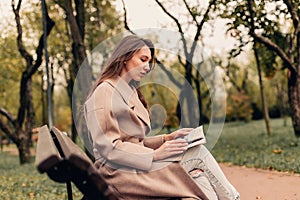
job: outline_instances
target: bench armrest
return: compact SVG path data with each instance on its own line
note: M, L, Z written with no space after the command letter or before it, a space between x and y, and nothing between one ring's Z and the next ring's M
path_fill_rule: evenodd
M63 155L64 158L74 165L78 167L82 170L87 171L92 164L93 166L93 164L88 156L64 133L55 127L54 126L51 130L52 134L56 137L60 145Z
M37 145L36 151L36 155L35 164L39 172L42 173L46 172L54 166L58 164L62 159L56 147L48 128L46 124L39 129Z
M118 198L113 194L112 189L104 180L94 165L89 157L84 153L82 149L77 146L68 136L55 127L51 128L51 133L54 140L59 143L57 146L62 156L68 164L68 171L64 174L70 177L70 179L85 196L89 199L98 200L98 199L117 200Z

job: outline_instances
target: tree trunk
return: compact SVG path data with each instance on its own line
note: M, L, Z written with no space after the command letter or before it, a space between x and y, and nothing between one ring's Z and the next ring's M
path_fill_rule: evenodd
M185 70L186 68L185 79L186 79L184 84L180 92L180 99L179 104L181 105L176 107L181 108L181 112L177 112L181 115L179 119L181 122L181 126L184 127L195 127L199 125L199 115L197 118L197 108L199 108L199 106L196 101L194 91L192 85L192 67L191 63L188 62L190 61L186 61Z
M26 62L26 67L22 74L19 91L20 95L18 113L17 117L13 117L13 115L3 108L0 108L0 114L6 118L8 122L3 122L0 117L0 128L8 137L11 140L16 144L19 152L20 164L23 164L31 162L30 146L32 146L32 142L31 138L32 134L32 130L34 123L34 119L35 115L32 96L32 77L42 63L42 58L44 46L43 39L44 35L40 37L38 45L35 52L36 52L35 58L27 51L23 42L23 32L22 28L20 15L20 11L22 0L18 1L17 6L14 0L11 1L12 9L15 15L15 18L18 35L17 38L17 43L19 51L22 56ZM42 33L47 35L48 36L55 23L51 20L46 10L46 19L47 31Z
M258 74L259 80L260 91L262 104L264 116L265 124L266 124L267 134L270 135L272 134L272 131L270 126L270 122L269 113L266 101L264 88L264 84L262 78L260 62L256 46L256 42L254 42L254 46L253 48L256 61L257 65Z
M32 161L31 154L29 146L31 145L31 135L33 134L28 134L28 133L21 130L18 130L19 139L19 143L17 143L17 148L18 148L20 164L30 163Z
M298 74L292 73L293 74L289 74L288 81L288 93L291 109L291 116L294 130L295 136L300 137L300 65L298 65Z
M194 80L196 88L197 98L198 103L199 115L199 125L204 123L204 119L202 107L202 102L201 91L201 87L200 74L198 70L197 71L196 76Z
M45 84L44 78L43 80L44 75L43 71L40 71L39 74L41 78L40 80L41 82L40 90L41 94L40 92L41 99L40 102L41 100L42 110L42 114L41 119L42 117L42 123L45 124L47 123L46 116L47 115L46 112L46 107L45 92L44 88Z
M69 68L70 74L70 79L67 87L69 98L71 103L70 105L75 107L72 112L73 112L72 119L72 140L75 141L77 137L77 133L75 121L77 121L77 117L76 109L80 103L81 106L86 97L88 92L89 85L92 80L92 70L86 58L86 48L84 42L85 27L84 8L84 0L79 0L75 1L76 16L75 17L74 12L72 0L66 0L65 5L59 4L65 10L67 17L67 21L70 27L70 30L72 41L73 66ZM78 90L76 96L77 97L73 96L73 90L75 79L78 85ZM82 72L78 73L80 69Z
M292 1L286 1L284 2L288 9L288 13L292 16L291 19L293 22L292 24L295 31L293 34L288 34L287 37L291 37L287 43L288 49L282 49L278 44L273 42L267 37L255 33L255 24L254 20L256 19L254 8L254 0L248 0L248 9L251 17L250 26L250 35L253 36L256 41L261 43L265 45L270 51L275 51L282 60L284 64L284 68L288 68L289 72L288 79L288 91L289 101L291 109L291 116L293 124L294 132L295 136L300 137L300 86L299 82L300 76L300 39L299 16L297 13L297 7L294 7Z
M196 30L193 38L192 39L193 41L189 52L187 43L188 37L186 37L183 28L183 24L181 24L177 17L171 14L163 5L159 0L154 0L166 15L167 14L175 23L181 36L181 40L183 44L183 49L186 61L184 65L185 71L185 76L187 83L185 83L182 89L181 88L179 103L183 104L186 103L188 120L181 119L186 114L182 112L184 111L184 106L178 104L176 111L178 118L184 123L180 123L185 127L194 127L199 125L200 119L199 115L197 117L197 108L201 108L201 105L196 105L197 101L193 92L192 81L193 76L192 71L192 63L196 47L199 40L200 34L204 24L210 19L209 15L210 11L214 6L216 4L216 0L209 0L207 8L203 14L194 11L192 7L185 1L182 1L188 14L192 21L191 25L195 25ZM197 19L201 14L201 20ZM186 101L183 100L186 99Z

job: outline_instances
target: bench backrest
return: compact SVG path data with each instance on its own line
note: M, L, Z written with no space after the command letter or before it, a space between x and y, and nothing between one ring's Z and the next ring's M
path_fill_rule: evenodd
M101 199L113 200L118 199L112 192L109 186L105 182L87 155L65 134L58 129L53 127L50 132L46 124L45 126L40 127L36 153L36 165L38 170L42 173L46 172L49 177L54 181L63 183L69 181L73 182L80 191L84 194L85 198L94 200Z

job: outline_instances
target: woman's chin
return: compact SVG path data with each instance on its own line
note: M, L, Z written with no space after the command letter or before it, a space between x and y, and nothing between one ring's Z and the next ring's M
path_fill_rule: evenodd
M134 81L139 81L137 82L142 81L140 80L144 77L138 77L134 78Z

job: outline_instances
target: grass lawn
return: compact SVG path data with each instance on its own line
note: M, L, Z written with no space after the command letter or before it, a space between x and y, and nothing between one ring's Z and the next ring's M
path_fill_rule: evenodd
M45 200L67 200L67 193L65 184L57 183L49 179L46 174L40 174L35 167L34 164L27 164L20 166L18 156L12 154L7 152L0 152L0 161L0 200L26 200L30 199ZM82 198L82 194L74 187L73 188L74 193L73 197L74 200L78 200Z
M287 126L283 126L283 119L272 119L271 124L274 135L266 136L265 125L263 120L246 123L240 122L226 123L221 136L211 152L219 162L231 163L237 165L243 165L249 167L254 167L268 169L273 169L281 171L288 171L296 173L300 173L300 139L294 136L290 120L288 120ZM34 164L19 165L18 156L12 154L8 152L0 152L0 194L1 200L21 200L34 199L43 200L45 199L50 200L67 199L67 196L65 184L57 183L49 179L46 174L40 174L37 170ZM83 195L73 186L74 200L81 199ZM8 148L15 148L13 144Z
M211 151L215 158L220 162L225 162L237 165L243 165L249 167L253 167L267 169L272 169L280 171L288 171L298 173L300 173L300 138L295 138L290 120L286 120L288 125L284 126L284 119L271 119L271 127L273 132L271 136L266 135L265 120L253 121L249 123L237 122L225 124L222 134L215 146Z

